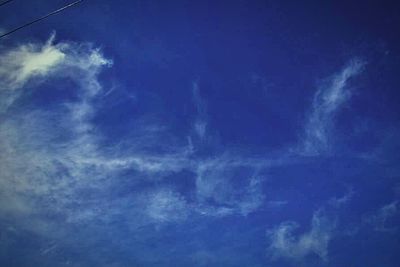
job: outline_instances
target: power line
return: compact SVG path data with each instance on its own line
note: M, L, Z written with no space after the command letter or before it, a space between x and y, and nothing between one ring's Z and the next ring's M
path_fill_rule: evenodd
M1 6L6 4L14 0L7 0L2 2L1 1L0 6Z
M12 30L4 34L0 35L0 39L13 33L28 26L45 19L51 16L61 12L68 8L69 8L83 1L84 0L79 0L74 2L73 2L61 8L51 12L46 15L27 23ZM9 0L7 1L11 1L13 0Z

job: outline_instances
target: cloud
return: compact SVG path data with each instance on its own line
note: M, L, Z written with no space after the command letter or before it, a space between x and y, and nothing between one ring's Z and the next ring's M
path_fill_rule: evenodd
M263 163L256 160L248 160L240 158L236 159L230 156L226 156L211 160L199 162L196 168L196 196L201 203L211 202L232 210L232 212L238 212L245 215L254 211L263 204L264 196L262 190L262 178L257 175L258 170L263 167Z
M170 222L181 221L187 218L190 212L190 207L182 195L172 190L168 189L159 189L161 190L156 190L149 193L144 197L145 201L148 204L145 205L146 213L149 217L157 222Z
M102 106L98 104L106 96L98 75L106 68L112 66L112 61L104 56L99 49L88 43L55 42L53 34L47 42L26 44L3 50L0 55L1 64L0 77L2 99L8 99L0 114L4 118L0 126L0 167L2 171L0 178L2 204L0 208L4 215L12 212L27 216L36 216L45 211L64 216L66 223L85 223L91 220L112 221L112 217L125 216L126 221L141 215L140 224L153 223L165 223L184 220L194 215L222 217L234 214L245 216L260 209L265 203L263 188L263 170L273 164L282 164L286 159L282 157L274 160L263 158L251 158L229 150L213 151L212 156L198 155L195 150L202 147L208 136L206 101L200 95L198 82L193 83L193 100L196 112L191 134L192 145L188 148L185 142L166 142L165 135L175 135L164 125L144 120L135 125L134 133L114 145L102 145L103 133L98 129L93 120ZM359 71L358 62L353 62L334 78L331 87L317 94L308 128L326 127L321 118L330 117L345 99L344 89L348 79ZM75 99L65 99L52 108L21 104L17 100L28 95L31 90L52 90L59 82L66 80L73 83L67 90L74 90ZM191 197L182 194L172 187L155 185L154 181L163 181L185 172L194 180ZM113 191L123 191L127 186L136 194L108 199ZM148 149L162 145L164 150ZM307 142L316 136L308 133ZM123 208L130 209L129 214L123 214ZM41 89L45 80L46 88ZM314 237L315 231L308 234ZM284 205L280 202L273 205Z
M0 57L0 94L1 98L0 107L0 112L6 110L21 93L19 91L27 85L32 86L50 77L59 76L66 78L71 78L75 81L80 83L82 89L93 96L101 87L98 82L96 76L103 66L108 66L113 63L109 60L104 58L98 49L93 49L90 44L60 43L54 45L55 34L52 34L46 43L42 44L36 43L23 44L3 52Z
M79 198L74 198L81 188L85 187L98 170L91 169L81 159L94 157L96 153L95 137L91 133L90 115L94 111L91 102L101 87L97 79L98 73L106 66L111 65L111 61L104 58L99 49L92 48L91 44L81 44L62 42L54 45L54 34L46 43L22 45L3 51L0 56L0 81L1 85L0 96L3 100L0 114L3 118L0 128L0 167L2 171L0 175L1 195L7 198L8 202L2 202L0 210L4 211L15 205L20 208L13 210L21 215L35 216L45 209L55 212L62 210ZM44 107L17 105L16 101L21 97L30 95L29 90L38 89L44 80L51 80L59 77L72 80L75 84L79 97L76 101L59 103L56 110L48 110Z
M208 125L207 120L207 111L206 104L204 100L201 96L198 82L194 82L193 84L192 91L193 100L196 110L196 116L193 125L194 138L200 142L201 143L205 141L207 132ZM192 137L190 137L191 143L192 141Z
M375 231L384 232L389 232L394 231L398 229L397 225L395 222L396 215L398 215L399 207L400 206L399 201L395 201L383 206L376 211L375 213L365 219L366 222L373 226Z
M241 214L245 216L250 213L256 210L263 204L264 196L262 189L262 177L258 175L258 171L266 166L266 160L252 159L244 158L240 155L234 154L228 152L209 158L196 158L196 152L202 151L212 139L208 133L207 110L207 105L205 100L200 96L200 88L198 82L194 82L192 89L193 100L196 110L192 131L193 134L188 138L190 154L195 158L191 161L189 169L195 173L196 191L196 197L199 205L195 210L204 215L220 216L231 214Z
M268 201L268 206L272 208L280 208L288 204L288 201L284 200L271 200L273 201Z
M338 73L329 79L329 82L320 87L314 96L311 110L306 122L303 136L298 153L309 156L315 156L320 154L329 152L331 146L332 130L336 113L338 112L345 102L349 100L351 93L348 88L348 84L350 80L361 72L365 64L363 61L357 59L353 59Z
M315 212L312 218L310 230L301 234L297 234L299 226L296 222L290 221L282 223L277 227L271 230L267 231L267 236L269 240L270 244L267 250L268 255L274 260L283 259L294 261L303 261L307 256L314 255L325 261L328 259L328 247L331 240L335 225L321 210L316 212Z
M53 46L54 36L53 34L50 39L43 45L32 44L22 45L3 54L0 59L0 72L1 90L14 90L23 86L31 79L42 76L43 77L56 70L54 69L65 59L65 55L60 46Z
M334 197L329 200L329 204L334 207L338 208L344 205L350 201L354 195L355 193L353 188L349 187L346 193L341 197Z
M103 145L103 134L93 120L101 107L104 89L98 75L106 68L112 66L112 61L104 56L99 49L88 43L56 42L53 34L46 43L25 44L5 49L0 52L1 67L0 74L0 98L8 100L2 102L0 132L0 218L27 218L38 223L22 226L32 231L49 234L54 230L47 215L51 214L55 218L62 218L62 223L79 224L110 223L116 218L127 221L134 227L154 223L158 224L183 221L193 215L221 217L235 214L246 215L257 210L263 204L262 177L259 173L266 165L266 160L246 158L239 153L216 153L211 157L198 156L182 142L165 142L165 134L174 135L168 129L145 121L135 125L133 134L115 145ZM66 81L71 84L59 90L71 90L75 97L63 99L49 106L29 102L32 91L37 90L42 96L57 88L60 83ZM190 200L189 196L179 193L174 187L156 184L186 171L194 181L193 191L195 200ZM207 124L206 120L205 101L200 98L196 83L193 90L197 121ZM194 127L196 136L200 139L205 139L206 130ZM143 149L148 147L157 148L161 145L166 148L161 151L156 149ZM131 193L125 192L128 187Z

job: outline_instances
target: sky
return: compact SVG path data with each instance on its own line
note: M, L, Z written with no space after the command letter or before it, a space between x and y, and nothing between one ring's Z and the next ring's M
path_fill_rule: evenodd
M0 39L0 267L131 267L174 266L324 267L400 267L400 92L400 31L400 5L392 1L179 1L86 0L72 8ZM65 0L16 1L0 6L0 34L69 3Z

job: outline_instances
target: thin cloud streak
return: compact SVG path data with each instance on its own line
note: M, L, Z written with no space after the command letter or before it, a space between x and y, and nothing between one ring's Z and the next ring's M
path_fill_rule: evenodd
M322 154L329 153L332 145L332 134L334 124L335 116L345 102L350 99L351 93L348 87L350 80L362 72L365 62L357 59L353 59L338 73L331 77L328 84L320 87L316 93L313 101L311 111L306 121L305 126L304 133L298 149L296 149L299 154L307 156L317 156Z

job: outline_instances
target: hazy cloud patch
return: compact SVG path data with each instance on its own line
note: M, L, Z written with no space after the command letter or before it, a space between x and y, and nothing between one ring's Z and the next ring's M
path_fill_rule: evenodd
M313 255L318 257L323 260L328 260L328 250L329 242L331 241L335 224L321 210L314 213L311 221L311 225L308 231L302 233L298 233L299 225L293 221L282 222L279 226L267 231L267 236L269 240L270 244L267 249L268 255L273 259L284 259L294 261L302 261L308 256Z
M398 225L396 223L396 218L398 218L400 205L399 201L396 200L379 208L376 212L367 217L365 217L365 221L369 224L372 225L375 231L384 232L390 232L395 231L398 229Z

